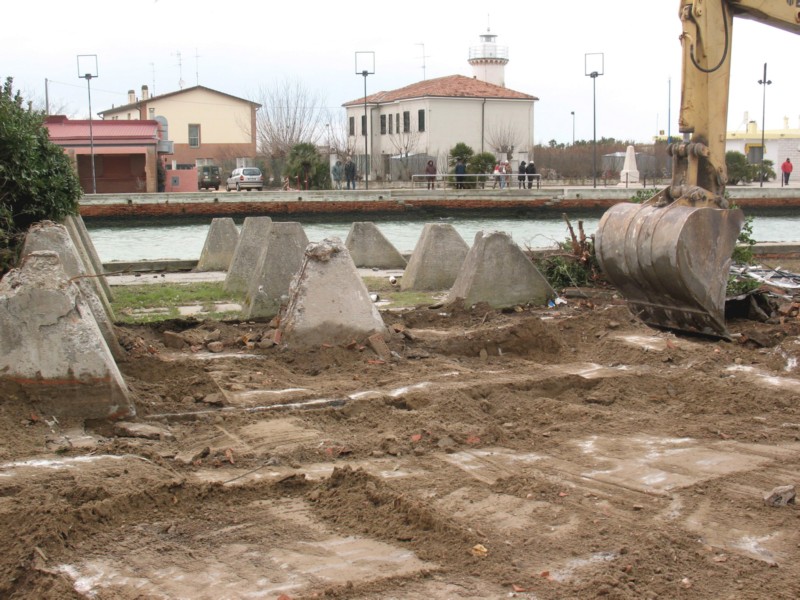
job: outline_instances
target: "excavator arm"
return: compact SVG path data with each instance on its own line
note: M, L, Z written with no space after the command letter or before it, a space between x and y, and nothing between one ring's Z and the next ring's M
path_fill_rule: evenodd
M621 203L608 210L601 219L596 236L596 254L602 269L625 298L631 310L645 322L656 327L680 330L728 338L724 318L725 293L732 252L745 219L742 211L728 209L724 194L727 177L725 155L727 115L734 16L748 18L800 34L800 0L680 0L679 14L682 25L682 85L679 129L684 135L684 141L669 146L668 151L674 160L671 185L643 204Z

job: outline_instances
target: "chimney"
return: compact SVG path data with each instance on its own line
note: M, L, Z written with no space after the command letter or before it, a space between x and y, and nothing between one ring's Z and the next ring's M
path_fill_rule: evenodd
M789 120L788 116L784 116L784 129L789 129Z
M747 127L747 134L757 134L758 130L756 121L749 121Z
M136 102L135 94L134 90L128 90L128 104L132 104Z
M141 88L141 97L142 101L148 100L149 98L149 90L147 85L143 85Z

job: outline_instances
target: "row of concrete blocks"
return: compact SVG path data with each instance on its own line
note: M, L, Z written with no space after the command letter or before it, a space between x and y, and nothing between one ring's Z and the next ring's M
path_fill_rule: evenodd
M10 271L0 282L0 393L25 399L43 413L94 419L130 417L135 414L134 402L116 363L126 357L117 340L109 295L96 253L80 217L67 219L65 225L47 222L34 225L27 234L20 268ZM389 335L387 328L370 296L346 244L335 238L310 244L298 223L273 223L269 218L248 218L236 242L226 280L228 289L247 290L250 314L280 315L280 342L299 349L329 344L337 345ZM487 302L495 307L529 303L544 304L555 293L507 233L479 233L471 250L449 224L432 224L426 227L406 271L412 273L417 260L421 273L434 271L440 276L457 270L447 302ZM362 224L366 230L374 229L368 239L383 238L372 224ZM433 289L442 289L437 279ZM209 238L219 234L210 231Z
M556 294L531 261L505 232L478 232L471 249L452 225L445 223L426 223L408 263L373 222L354 222L343 245L335 238L326 242L340 249L336 251L338 256L347 256L357 279L357 268L404 269L399 285L402 290L431 291L449 290L446 303L462 302L467 306L484 303L497 309L523 304L544 304ZM212 220L197 267L200 271L226 271L225 290L245 294L244 313L245 318L274 317L288 303L293 280L313 250L300 223L292 222L274 222L268 217L247 217L240 232L231 218L221 218ZM333 279L330 292L321 284L322 302L329 302L324 296L346 289L340 280Z

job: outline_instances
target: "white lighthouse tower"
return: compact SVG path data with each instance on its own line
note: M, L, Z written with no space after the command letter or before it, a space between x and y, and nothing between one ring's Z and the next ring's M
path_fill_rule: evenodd
M473 76L478 79L499 86L505 87L505 66L508 62L508 47L497 45L495 41L497 35L491 33L487 27L487 33L480 35L481 42L478 46L470 46L468 61L473 69Z

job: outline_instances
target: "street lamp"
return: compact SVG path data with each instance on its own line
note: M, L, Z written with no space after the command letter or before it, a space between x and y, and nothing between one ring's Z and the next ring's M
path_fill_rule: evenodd
M571 111L572 121L572 144L574 147L575 139L575 111Z
M760 180L760 187L763 187L764 173L765 135L765 107L766 87L772 83L771 80L767 80L767 63L764 63L764 72L763 79L759 80L758 83L763 86L762 109L762 119L761 142Z
M604 74L604 53L587 53L585 56L585 75L592 78L593 86L593 187L597 187L596 150L596 78Z
M357 51L355 54L355 74L364 76L364 119L363 130L365 149L365 166L364 170L365 176L365 189L368 189L369 167L368 142L368 124L367 101L367 75L375 73L375 55L374 51Z
M98 77L98 72L97 55L78 55L77 60L78 72L79 78L85 78L87 83L89 110L90 151L90 155L92 178L92 193L97 194L96 183L96 176L93 141L93 126L91 102L91 92L90 83L92 78Z

